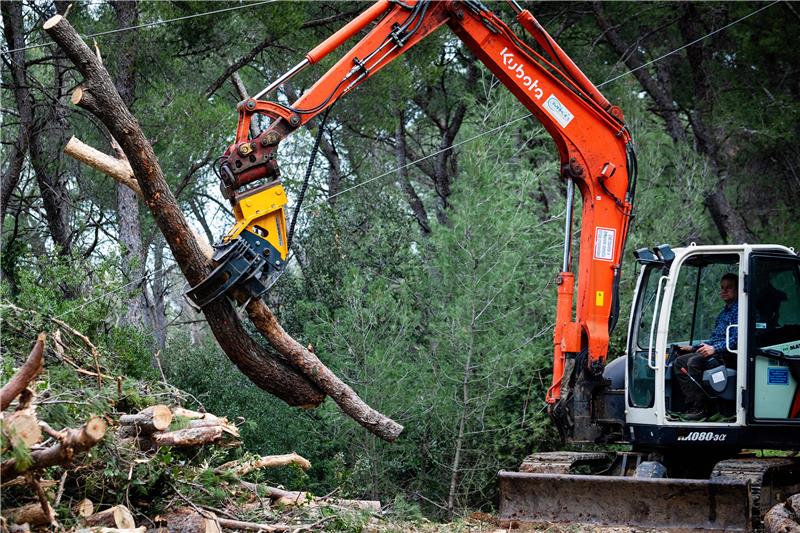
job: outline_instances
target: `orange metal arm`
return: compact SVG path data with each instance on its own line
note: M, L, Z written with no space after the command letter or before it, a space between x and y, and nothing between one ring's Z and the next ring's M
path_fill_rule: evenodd
M316 116L445 23L542 124L556 142L562 164L562 176L578 186L583 202L578 268L578 297L573 318L574 273L570 272L568 239L563 271L560 275L554 339L554 377L546 401L553 403L560 398L566 354L587 350L589 367L599 372L605 362L623 249L629 226L632 197L630 166L632 155L631 139L618 109L611 105L526 9L517 18L551 57L552 63L525 44L506 24L476 0L463 0L390 2L382 0L309 53L306 61L316 61L366 26L371 19L383 16L368 34L355 45L302 96L290 107L253 100L241 103L237 142L226 153L233 162L240 161L239 173L230 185L235 188L256 179L276 176L277 170L261 162L273 157L279 140ZM271 127L254 139L248 139L249 117L259 111L275 118ZM566 231L569 240L571 217L569 213ZM247 153L241 154L243 144Z

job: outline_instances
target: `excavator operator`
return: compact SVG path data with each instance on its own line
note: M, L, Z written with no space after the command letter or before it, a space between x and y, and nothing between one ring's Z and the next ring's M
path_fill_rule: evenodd
M685 353L676 359L674 365L678 382L686 403L686 412L682 417L687 420L700 420L708 416L704 406L704 393L699 384L702 378L703 371L709 368L709 361L712 356L730 368L736 367L736 355L726 350L726 331L729 326L738 322L738 275L731 273L727 273L722 276L720 283L720 296L725 303L724 307L717 317L714 328L709 338L706 342L695 345L680 346L679 350ZM731 342L732 347L736 348L736 337L732 335Z

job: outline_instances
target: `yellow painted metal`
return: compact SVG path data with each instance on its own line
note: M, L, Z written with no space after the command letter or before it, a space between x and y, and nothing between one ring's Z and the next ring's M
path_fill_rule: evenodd
M223 239L226 243L238 237L243 231L247 230L265 240L280 253L281 259L285 260L288 253L286 230L285 208L287 203L286 192L279 181L274 181L240 195L236 200L233 210L237 222Z

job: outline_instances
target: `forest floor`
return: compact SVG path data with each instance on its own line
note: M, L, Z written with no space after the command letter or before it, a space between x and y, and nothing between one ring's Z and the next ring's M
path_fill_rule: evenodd
M472 513L468 518L448 523L438 523L426 521L390 521L384 522L376 520L371 521L364 529L364 533L398 533L402 532L415 533L514 533L518 532L563 533L657 533L661 530L622 527L606 527L571 524L544 524L530 525L519 528L505 528L499 527L496 517L485 513Z

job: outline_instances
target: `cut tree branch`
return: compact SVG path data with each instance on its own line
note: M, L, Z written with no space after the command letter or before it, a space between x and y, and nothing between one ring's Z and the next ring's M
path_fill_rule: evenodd
M0 476L5 481L18 476L27 471L36 470L70 462L75 454L86 451L102 439L106 431L106 424L101 417L92 417L84 426L78 429L65 428L62 441L48 448L31 452L32 463L26 468L17 469L17 461L13 459L3 461L0 470Z
M262 300L252 300L246 308L252 322L280 354L276 355L258 344L245 331L234 309L226 299L221 299L203 308L206 320L223 350L255 384L292 405L316 406L324 399L323 392L331 396L346 414L381 438L392 441L401 433L402 426L368 406L312 353L288 335ZM123 104L107 72L65 18L56 15L44 24L44 29L66 53L84 77L79 97L73 96L73 101L99 118L121 145L141 189L145 203L150 209L189 285L196 285L205 278L212 268L210 261L202 252L167 183L151 146L135 119Z
M38 337L33 349L25 362L9 381L0 390L0 410L5 410L11 403L43 369L43 355L46 335L42 332Z

